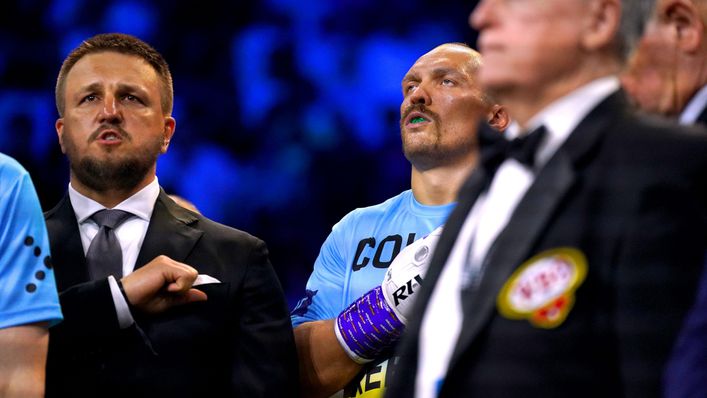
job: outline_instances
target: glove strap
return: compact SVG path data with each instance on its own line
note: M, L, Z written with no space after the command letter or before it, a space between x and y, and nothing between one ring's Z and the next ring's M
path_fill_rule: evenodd
M360 364L364 364L372 361L377 358L380 353L394 344L400 337L404 329L404 325L395 314L385 300L381 287L378 286L360 297L336 317L335 331L336 337L351 359Z

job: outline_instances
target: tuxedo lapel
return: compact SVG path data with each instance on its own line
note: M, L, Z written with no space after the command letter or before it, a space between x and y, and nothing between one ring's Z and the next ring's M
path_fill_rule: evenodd
M456 206L444 224L444 228L434 252L417 299L415 300L411 318L398 348L398 353L401 357L401 368L396 374L399 379L405 381L399 384L408 392L402 395L411 395L414 391L415 379L418 357L418 346L419 336L424 315L434 288L468 214L479 195L483 190L489 177L483 169L479 168L474 171L460 189Z
M443 269L459 234L469 213L479 196L483 191L486 185L488 174L484 169L477 169L471 175L460 191L458 204L445 222L443 231L438 244L435 249L425 281L424 285L429 287L429 294L431 294L432 289ZM422 301L427 301L427 297Z
M494 312L496 298L503 285L514 270L528 258L536 253L532 252L554 212L576 180L576 171L587 159L612 119L623 111L623 93L616 93L605 100L590 113L571 134L545 166L541 169L534 182L521 200L506 226L501 232L492 246L484 261L480 282L472 284L462 295L464 316L461 333L451 361L450 369L471 344Z
M72 286L89 281L87 266L75 213L67 193L56 206L45 214L47 230L50 240L51 252L55 269L57 287L60 292Z
M145 237L135 265L136 270L160 255L165 255L176 261L183 262L201 237L204 232L191 226L197 219L192 214L175 203L167 196L165 192L161 189L153 211Z
M704 125L702 126L707 126L707 107L706 105L697 119L695 124Z
M421 326L424 312L429 301L435 285L444 267L458 235L470 210L478 197L485 187L488 175L483 169L479 168L474 171L459 190L457 205L445 221L444 228L434 252L418 298L414 304L415 309L411 313L420 315L412 317L407 329L410 334L419 332ZM415 341L411 337L408 341Z

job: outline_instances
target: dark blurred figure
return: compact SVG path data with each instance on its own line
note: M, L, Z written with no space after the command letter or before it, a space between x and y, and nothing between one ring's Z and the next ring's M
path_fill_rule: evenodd
M160 188L155 173L157 157L166 152L175 129L175 121L171 116L173 98L171 73L163 57L149 45L130 35L104 34L87 39L64 60L56 86L56 101L60 117L55 124L60 144L70 163L71 177L67 195L46 216L65 322L51 330L47 377L47 397L106 396L168 396L172 397L225 396L261 397L290 396L297 388L296 352L282 289L270 264L265 243L245 233L214 222L179 206Z
M407 331L400 344L401 362L389 392L391 397L451 397L474 396L499 397L658 397L661 392L661 374L684 317L693 301L707 240L707 138L677 126L642 120L631 113L617 76L651 13L651 4L642 0L481 0L470 17L470 24L479 31L479 47L484 59L479 81L506 106L515 123L508 128L508 139L481 145L482 162L460 191L459 204L446 223Z
M631 58L622 82L626 90L641 110L652 114L656 114L678 119L681 124L698 124L707 125L707 29L707 0L647 0L648 3L655 3L655 9L637 49Z
M707 127L707 0L658 0L653 14L647 25L646 30L623 78L624 87L643 111L676 119L682 124L694 124ZM665 373L664 386L664 396L669 397L707 397L707 274L703 272L697 302L688 317Z

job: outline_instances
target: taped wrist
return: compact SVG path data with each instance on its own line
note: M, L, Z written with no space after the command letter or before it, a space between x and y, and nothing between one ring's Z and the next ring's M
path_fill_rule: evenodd
M377 358L379 354L394 344L400 337L405 326L398 318L385 300L381 287L379 286L363 295L337 316L335 324L335 331L337 339L352 360L360 364L365 364Z

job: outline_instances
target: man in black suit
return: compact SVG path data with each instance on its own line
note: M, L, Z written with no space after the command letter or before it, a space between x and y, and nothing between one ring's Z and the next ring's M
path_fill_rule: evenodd
M622 77L623 85L642 111L677 119L682 124L695 124L707 128L707 0L658 0L636 51L631 58L626 72ZM707 273L703 272L697 302L689 314L664 374L664 396L669 397L707 397Z
M693 300L707 241L707 138L679 127L645 121L631 114L616 76L650 12L650 3L639 0L481 0L469 20L480 31L479 46L485 60L478 79L505 104L514 123L507 130L510 141L482 140L482 163L459 192L458 206L447 221L416 304L416 312L399 347L400 366L389 388L389 397L537 397L659 397L661 372L684 316Z
M162 56L149 45L130 35L102 34L86 40L65 59L55 88L59 119L55 122L60 144L71 165L71 179L67 195L46 216L64 322L51 330L47 377L47 397L105 396L204 397L232 396L255 397L290 396L297 388L296 353L283 291L268 259L266 245L255 237L214 222L175 204L161 189L156 178L156 158L167 150L176 125L171 113L173 96L171 74Z

